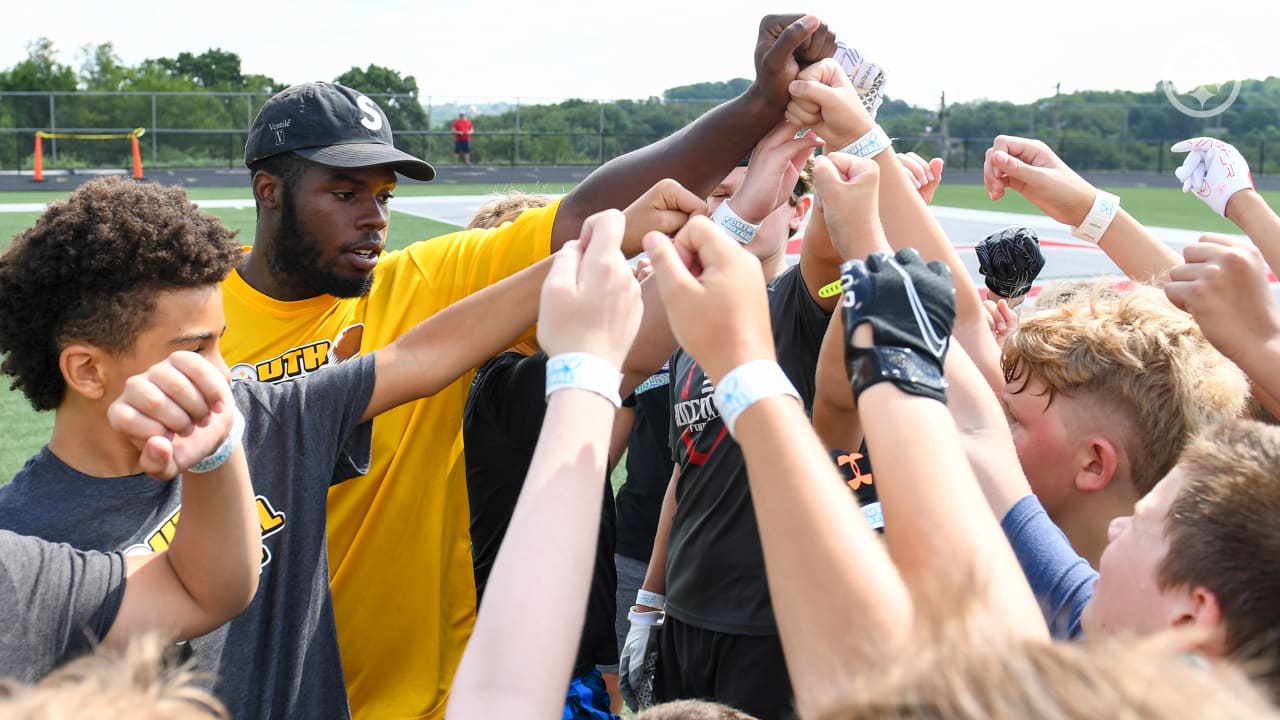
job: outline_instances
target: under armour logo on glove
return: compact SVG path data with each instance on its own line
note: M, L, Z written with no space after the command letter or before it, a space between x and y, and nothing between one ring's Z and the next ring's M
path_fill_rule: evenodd
M1045 264L1045 259L1041 251L1037 233L1029 227L1010 225L989 235L977 244L975 248L979 264L979 271L984 277L987 288L998 297L1009 299L1021 298L1026 295Z
M1188 155L1181 166L1175 170L1176 177L1183 182L1183 192L1193 192L1204 201L1220 216L1225 216L1225 208L1230 198L1238 191L1254 188L1249 166L1234 146L1213 138L1200 137L1182 141L1172 146L1172 152L1187 152Z
M865 262L858 260L846 262L841 269L845 285L843 310L846 338L846 365L855 399L868 387L882 381L892 382L905 392L925 396L945 402L946 381L942 378L942 369L955 317L955 292L949 267L937 260L926 264L915 249L905 248L892 257L884 253L873 253ZM854 331L864 323L871 323L874 347L857 348L853 342Z

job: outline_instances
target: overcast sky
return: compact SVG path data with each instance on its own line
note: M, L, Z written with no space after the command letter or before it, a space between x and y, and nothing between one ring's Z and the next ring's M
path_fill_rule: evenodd
M689 0L585 1L545 0L510 2L299 0L222 0L218 2L62 0L32 22L0 23L0 69L24 60L28 43L43 35L53 41L60 62L78 67L83 45L111 42L125 64L218 48L240 55L243 72L266 75L285 83L332 79L353 66L381 65L416 78L424 101L477 103L504 99L645 98L677 85L753 76L752 53L759 18L768 12L803 11L816 14L887 71L887 95L934 108L944 90L949 101L991 99L1024 102L1052 95L1059 81L1064 92L1085 89L1148 90L1167 77L1183 92L1200 84L1280 74L1280 3L1275 0L1140 3L1117 0L1029 0L1001 3L936 0L905 0L876 4L862 0L811 0L805 5L748 0L712 3Z

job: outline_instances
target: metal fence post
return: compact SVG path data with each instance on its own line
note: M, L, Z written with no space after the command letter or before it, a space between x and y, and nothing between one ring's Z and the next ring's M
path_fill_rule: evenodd
M158 127L157 102L154 92L151 96L151 163L153 167L157 164L158 152L158 140L156 131Z
M50 92L49 97L50 121L50 130L55 132L57 128L55 95ZM51 158L53 163L57 163L58 148L57 139L52 137L51 142Z
M1126 106L1124 109L1124 115L1120 159L1120 165L1119 169L1123 171L1128 169L1127 162L1127 152L1129 141L1129 110Z

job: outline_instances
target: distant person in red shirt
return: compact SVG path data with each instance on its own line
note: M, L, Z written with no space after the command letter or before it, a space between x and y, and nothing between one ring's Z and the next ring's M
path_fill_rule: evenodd
M453 122L451 127L454 138L454 164L459 163L459 155L467 165L471 165L470 154L470 142L474 124L469 120L464 112L460 112L458 118Z

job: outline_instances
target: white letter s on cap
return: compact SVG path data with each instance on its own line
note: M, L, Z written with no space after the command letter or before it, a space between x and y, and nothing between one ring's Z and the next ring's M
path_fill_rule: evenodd
M363 95L357 97L357 106L366 114L361 120L361 124L370 130L375 132L381 129L383 122L383 117L381 111L374 101Z

